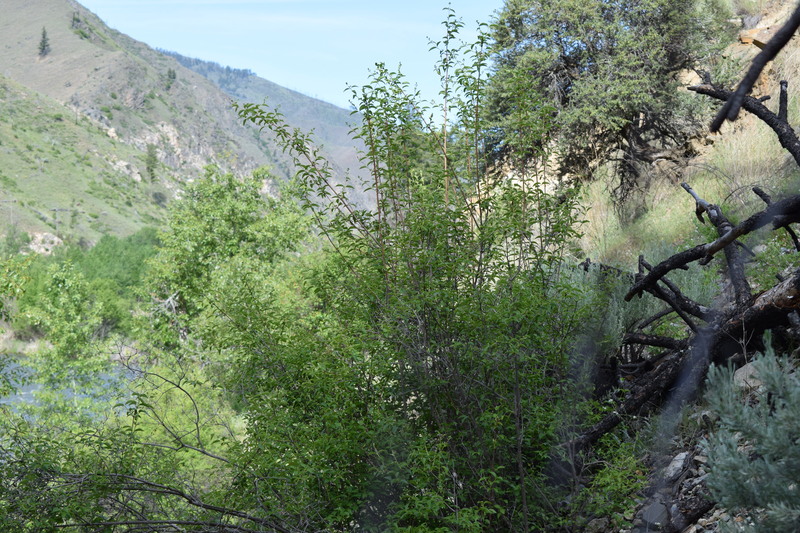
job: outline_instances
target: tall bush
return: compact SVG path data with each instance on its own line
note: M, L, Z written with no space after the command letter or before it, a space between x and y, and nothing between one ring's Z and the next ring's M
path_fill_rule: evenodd
M445 22L445 37L434 45L440 56L438 71L443 81L440 105L422 103L402 75L378 64L368 85L352 91L363 123L357 134L367 146L363 161L370 174L368 185L376 208L363 211L348 200L346 187L336 187L324 160L314 151L309 138L289 128L279 114L262 105L241 105L239 116L272 132L295 155L308 202L335 255L326 277L316 277L315 293L322 296L321 305L343 323L359 325L350 331L365 359L383 370L361 386L379 386L390 399L394 419L401 422L408 440L400 449L397 441L375 442L371 462L391 478L373 527L389 524L400 531L452 529L479 530L540 528L549 520L541 500L543 470L558 422L558 396L567 387L569 340L584 316L576 288L560 275L564 258L576 233L576 207L571 190L559 190L546 179L548 154L541 139L549 124L547 106L529 106L523 97L516 101L524 156L509 168L491 168L487 145L489 126L484 117L489 38L485 34L471 47L456 43L460 23L452 13Z

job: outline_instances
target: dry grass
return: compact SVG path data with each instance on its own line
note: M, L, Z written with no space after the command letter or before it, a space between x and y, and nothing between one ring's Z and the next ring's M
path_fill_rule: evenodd
M585 254L598 260L630 269L634 267L638 255L666 247L679 248L691 246L709 237L706 228L701 227L695 216L694 201L680 186L678 181L657 176L645 193L646 210L643 215L626 224L621 221L610 195L611 177L607 177L586 187L584 205L587 211L581 248ZM765 126L751 118L746 118L743 123L720 134L706 155L690 160L684 169L683 180L687 182L706 200L719 205L734 222L763 208L763 202L753 194L752 187L758 185L777 198L784 194L798 178L795 162L778 144L774 133Z
M761 13L768 3L766 0L729 0L730 10L737 15L751 15Z

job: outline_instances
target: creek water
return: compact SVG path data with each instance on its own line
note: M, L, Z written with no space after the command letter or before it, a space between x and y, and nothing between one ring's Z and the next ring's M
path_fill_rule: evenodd
M10 405L30 403L35 403L35 393L43 387L43 384L32 381L33 371L29 368L21 364L19 356L12 354L0 354L0 358L6 358L5 362L0 368L1 379L8 382L15 390L12 394L0 397L0 405Z
M8 382L15 389L12 393L0 398L0 405L8 405L12 407L22 405L35 405L39 403L37 396L40 391L46 390L49 386L42 380L37 379L35 370L24 363L24 358L13 354L0 354L0 379ZM74 381L71 387L59 387L58 392L65 399L98 397L97 391L104 391L110 393L116 389L120 380L134 378L121 369L111 369L98 375L93 379L92 392L86 391Z

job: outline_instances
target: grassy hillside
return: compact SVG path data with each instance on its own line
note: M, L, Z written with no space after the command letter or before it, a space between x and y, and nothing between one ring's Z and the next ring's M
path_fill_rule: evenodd
M12 0L8 9L15 14L14 20L3 23L0 29L0 65L4 74L25 86L51 97L111 130L123 141L143 151L149 143L157 145L159 159L178 174L195 174L210 161L241 172L248 172L258 166L271 163L279 173L286 174L285 161L256 138L253 131L241 126L230 105L230 99L207 80L182 67L175 61L126 36L108 28L95 16L77 4L66 0L46 0L34 3ZM51 51L43 57L37 53L43 27L47 29Z
M0 232L8 224L13 224L29 232L69 235L94 241L103 233L126 235L145 225L161 224L165 203L172 195L171 183L158 180L153 182L143 177L144 161L142 152L109 135L104 127L79 113L72 112L56 101L25 88L10 79L0 77L0 198L4 206L0 218Z
M145 224L158 224L161 205L175 196L187 181L201 174L208 163L243 176L264 165L280 179L293 174L289 159L269 139L241 123L231 105L232 99L211 80L181 65L177 60L107 27L99 18L72 0L7 0L2 7L15 16L0 18L0 74L3 83L0 98L0 163L3 200L18 207L10 219L29 232L56 232L93 241L102 233L126 234ZM355 148L347 141L346 111L288 91L256 78L249 83L269 87L276 100L300 127L319 131L340 168L355 167ZM49 53L38 53L43 29L48 33ZM67 213L58 209L72 209L71 224L60 222Z

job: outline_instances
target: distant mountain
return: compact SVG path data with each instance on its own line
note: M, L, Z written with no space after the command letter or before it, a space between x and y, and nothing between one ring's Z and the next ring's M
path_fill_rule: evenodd
M280 107L290 123L304 129L314 129L327 148L336 169L358 168L355 148L348 140L350 112L280 87L248 74L242 84L224 83L226 76L205 76L182 64L193 61L173 54L166 55L106 26L99 18L73 0L3 0L4 17L0 18L0 202L17 207L8 218L30 232L57 232L94 240L101 232L128 233L145 224L157 223L163 215L163 204L180 191L186 181L200 174L210 162L242 176L265 164L280 178L293 174L289 158L268 137L242 125L231 106L232 99L269 102ZM40 54L44 31L49 46L46 54ZM0 233L3 216L0 204ZM64 224L65 217L75 222ZM209 73L216 69L203 67Z
M306 131L314 131L315 138L320 141L339 167L356 173L360 166L357 150L363 148L360 143L356 144L351 138L350 131L359 121L358 115L329 103L312 98L259 77L248 69L237 69L223 66L217 63L184 56L176 52L159 50L166 55L174 58L183 66L203 76L213 82L236 101L261 103L266 101L268 105L279 109L289 123Z

